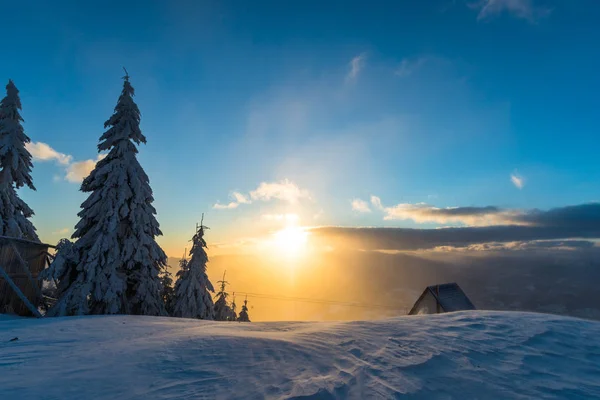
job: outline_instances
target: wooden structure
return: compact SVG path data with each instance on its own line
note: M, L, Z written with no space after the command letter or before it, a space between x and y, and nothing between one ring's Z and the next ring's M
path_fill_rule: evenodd
M38 275L48 264L49 256L48 249L55 247L50 245L27 240L0 236L0 313L13 313L23 316L32 316L41 317L37 307L42 303L41 283L38 279Z
M438 285L428 286L417 300L408 315L429 314L451 312L465 310L475 310L476 308L459 286L455 283L447 283Z

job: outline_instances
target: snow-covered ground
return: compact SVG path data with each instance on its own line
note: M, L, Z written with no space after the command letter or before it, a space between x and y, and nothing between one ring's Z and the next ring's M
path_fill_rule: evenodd
M333 323L223 323L171 318L123 316L23 319L0 316L0 399L198 399L229 398L252 399L275 398L316 399L355 398L460 399L530 399L553 398L585 399L600 398L600 322L531 313L487 312L476 311L430 316L402 317L381 321Z

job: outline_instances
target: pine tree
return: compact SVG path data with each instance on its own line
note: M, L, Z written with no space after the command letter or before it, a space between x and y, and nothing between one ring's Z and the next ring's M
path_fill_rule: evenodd
M161 295L162 289L158 273L166 266L167 257L156 241L155 237L162 234L155 216L157 210L152 206L153 198L148 177L136 158L138 144L147 142L140 129L140 112L133 99L134 91L126 74L122 91L112 116L103 124L107 129L100 139L98 151L109 151L105 158L98 162L94 169L81 185L81 191L89 194L78 215L81 219L75 228L73 237L78 239L75 245L79 263L77 269L83 272L90 289L90 312L94 314L129 314L162 315L166 313Z
M201 223L200 226L196 228L196 232L192 239L192 248L190 252L191 257L188 263L182 259L180 271L177 274L177 280L175 286L173 302L173 316L187 318L210 319L214 319L214 306L212 298L209 292L214 292L214 288L207 275L207 268L208 258L205 248L207 247L204 237L204 228L209 229Z
M248 315L247 296L245 297L244 303L239 314L238 321L243 322L250 322L249 315Z
M237 308L235 301L235 293L233 293L232 296L232 301L230 309L230 314L228 320L231 321L236 321L238 317L236 310Z
M215 302L215 320L220 321L227 321L231 319L232 311L227 301L228 294L225 289L228 283L225 279L226 270L223 275L223 279L217 282L221 284L220 287L220 291L216 294L217 299Z
M84 315L88 313L88 303L87 299L89 292L89 286L84 279L84 275L77 269L78 261L78 255L74 248L74 244L67 239L63 239L59 241L54 258L49 267L40 272L39 279L54 282L56 282L56 296L58 300L56 304L47 311L46 316Z
M160 274L160 279L162 287L161 297L162 297L166 309L168 314L170 314L172 309L172 305L174 291L173 284L172 274L168 270L168 265Z
M11 79L6 87L6 96L0 102L0 235L27 239L35 241L39 241L35 228L29 219L34 215L32 209L17 195L17 189L26 186L35 191L31 175L32 165L31 155L26 148L26 144L30 142L30 138L25 134L22 124L23 120L19 112L22 108L18 90Z

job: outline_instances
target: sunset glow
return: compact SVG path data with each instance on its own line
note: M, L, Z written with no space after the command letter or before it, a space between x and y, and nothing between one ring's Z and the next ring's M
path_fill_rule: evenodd
M284 256L293 257L297 257L303 254L306 249L306 246L308 233L302 228L294 226L289 226L273 234L272 244L277 252Z

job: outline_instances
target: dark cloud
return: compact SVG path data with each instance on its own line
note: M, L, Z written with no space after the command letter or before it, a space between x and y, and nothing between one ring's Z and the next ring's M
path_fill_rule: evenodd
M516 220L528 224L545 227L567 227L579 229L592 230L596 228L600 225L600 203L590 203L588 204L569 206L551 209L547 211L534 210L516 217Z
M527 225L495 225L491 226L427 229L342 227L326 227L314 228L311 232L316 236L353 242L352 246L367 250L416 250L429 249L442 246L464 247L469 245L495 242L523 242L539 240L551 240L575 238L580 239L593 239L600 238L600 203L588 204L556 208L546 211L536 210L513 216L515 223ZM480 213L487 209L498 209L485 207L481 208L466 207L443 210L444 211L457 212L464 216L468 211Z

